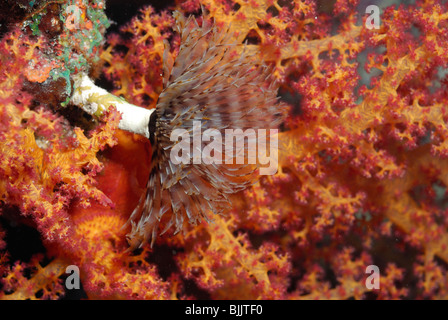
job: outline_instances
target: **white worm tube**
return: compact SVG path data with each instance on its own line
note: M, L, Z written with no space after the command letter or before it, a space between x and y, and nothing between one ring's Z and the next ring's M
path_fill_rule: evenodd
M95 85L91 79L84 73L81 73L73 76L74 84L74 91L71 100L72 103L80 107L85 111L90 114L98 117L112 105L115 106L122 116L118 127L123 130L142 135L149 139L149 129L148 127L151 115L155 110L142 108L129 103L111 94L105 90Z

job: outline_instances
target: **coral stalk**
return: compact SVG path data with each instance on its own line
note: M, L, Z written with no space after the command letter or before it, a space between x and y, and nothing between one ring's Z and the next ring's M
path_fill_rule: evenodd
M133 105L118 97L95 85L91 79L85 73L81 73L73 76L74 84L74 92L71 98L72 103L82 108L85 112L98 117L102 116L104 112L108 110L111 105L115 106L122 116L118 126L120 129L145 136L147 138L149 138L149 123L151 115L155 109L147 109Z

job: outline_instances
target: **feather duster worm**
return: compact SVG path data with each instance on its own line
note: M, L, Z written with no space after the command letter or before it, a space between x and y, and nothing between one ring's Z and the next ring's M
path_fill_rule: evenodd
M128 240L131 250L150 240L154 244L161 221L165 224L163 233L174 226L176 233L182 230L184 223L196 224L203 219L210 221L210 213L221 214L229 203L228 195L242 190L254 183L258 175L259 163L230 164L226 163L174 163L169 151L179 142L170 140L173 129L183 129L193 134L194 122L200 121L202 130L215 129L224 135L226 129L256 129L276 128L283 118L284 107L278 100L274 82L269 80L271 72L269 68L254 57L244 53L238 55L235 50L239 45L231 43L231 34L229 30L220 31L216 24L207 20L205 16L200 27L192 15L186 20L180 13L176 12L177 28L181 38L181 44L177 58L173 62L166 42L163 65L164 75L164 87L149 123L149 132L153 150L150 174L146 189L128 222L132 227ZM248 144L245 144L243 154L248 157ZM206 145L202 142L201 149ZM236 157L236 153L230 156Z

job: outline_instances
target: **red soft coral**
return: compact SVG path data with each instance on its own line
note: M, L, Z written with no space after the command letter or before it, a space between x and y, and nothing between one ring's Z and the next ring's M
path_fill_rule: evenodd
M183 234L158 238L153 250L146 246L134 253L126 253L125 230L120 229L132 211L146 182L150 158L149 145L134 136L115 130L120 117L113 109L95 124L96 129L90 132L78 113L57 113L52 103L43 103L29 90L30 82L40 83L55 68L63 68L62 61L43 54L48 45L45 35L23 35L19 29L10 30L1 40L0 105L0 198L4 213L12 206L18 207L28 223L40 231L50 263L41 267L38 255L29 262L8 261L8 237L0 233L0 273L4 292L2 298L57 298L63 293L60 284L67 265L79 265L84 291L91 298L121 298L166 299L209 297L219 299L328 299L367 298L390 299L415 298L447 299L448 219L446 205L448 138L447 122L448 80L444 71L448 66L448 6L446 2L429 0L382 10L380 29L368 29L356 21L366 13L357 1L341 0L322 5L323 1L229 0L179 1L160 13L147 6L121 30L121 34L109 35L105 50L88 52L105 60L104 74L115 86L114 93L145 107L154 108L162 88L163 41L170 42L172 59L177 55L180 43L170 11L176 8L183 13L200 15L201 5L220 26L230 26L236 43L248 42L244 50L271 65L280 87L279 96L290 105L291 111L279 137L279 169L276 175L263 177L256 185L232 199L233 206L225 216L215 216L213 222L188 227ZM371 290L365 284L368 265L378 265L380 272L380 288ZM63 101L55 90L51 96L57 101Z

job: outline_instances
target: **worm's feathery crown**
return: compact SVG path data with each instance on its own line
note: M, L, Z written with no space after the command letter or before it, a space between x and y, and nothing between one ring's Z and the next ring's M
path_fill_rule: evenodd
M164 232L174 226L176 233L182 230L185 221L195 225L203 219L209 220L210 213L221 214L229 204L228 195L243 190L254 183L257 178L259 164L184 164L174 165L170 158L170 151L177 142L170 141L171 131L177 128L188 130L192 135L193 121L201 121L202 132L208 129L216 129L224 136L225 129L263 129L276 128L281 122L285 113L285 106L278 102L276 86L272 81L269 85L270 69L256 58L243 53L237 54L235 48L244 45L231 43L231 34L229 30L220 31L215 23L210 22L204 14L201 27L192 15L186 20L181 13L175 12L177 28L181 38L181 44L178 55L173 62L167 42L164 55L164 89L160 95L156 108L157 117L150 174L146 190L128 221L133 227L127 238L132 250L150 239L154 243L162 218L165 224ZM245 157L249 153L245 144ZM226 148L223 138L222 151Z

